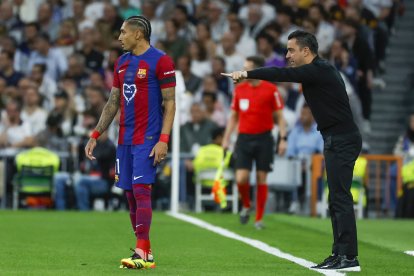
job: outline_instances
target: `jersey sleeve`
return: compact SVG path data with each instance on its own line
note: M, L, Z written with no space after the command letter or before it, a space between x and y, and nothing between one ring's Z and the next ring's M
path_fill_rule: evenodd
M120 88L119 76L117 68L118 66L118 58L116 62L115 61L113 76L113 84L112 86L116 88Z
M161 89L172 87L175 87L176 85L175 71L174 64L172 60L169 56L165 55L159 59L159 60L156 67L156 75Z
M238 88L237 85L234 91L233 99L232 100L231 109L237 112L241 111L240 110L239 107L238 92Z
M275 111L280 110L284 108L284 104L283 99L282 99L278 90L276 86L275 88L276 88L273 93L274 99L276 100L272 101L274 103L273 110Z

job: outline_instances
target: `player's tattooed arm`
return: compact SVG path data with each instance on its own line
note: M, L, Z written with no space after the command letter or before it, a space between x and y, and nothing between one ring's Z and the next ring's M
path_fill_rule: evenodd
M95 129L101 133L102 133L107 129L113 120L118 111L120 104L120 89L118 88L112 87L112 89L108 100L103 110L98 123Z
M173 122L175 114L176 105L175 104L175 87L168 87L170 88L166 88L162 89L162 94L164 105L164 113L163 124L161 133L166 134L170 134L173 124Z

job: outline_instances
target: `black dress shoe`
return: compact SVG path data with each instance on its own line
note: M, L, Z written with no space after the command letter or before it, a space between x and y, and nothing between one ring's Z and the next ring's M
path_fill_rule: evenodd
M353 272L357 272L361 271L361 269L358 261L357 258L351 259L353 260L349 260L343 255L339 255L331 264L323 267L321 269L333 270L342 271Z
M339 255L332 255L328 256L324 261L316 265L311 267L312 268L316 269L320 269L325 266L330 265L335 261L338 256Z

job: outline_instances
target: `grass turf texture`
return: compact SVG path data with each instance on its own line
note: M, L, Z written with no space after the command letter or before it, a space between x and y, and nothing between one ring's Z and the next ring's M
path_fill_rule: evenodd
M122 270L118 268L120 259L130 255L128 248L134 246L134 239L127 213L29 212L1 211L0 216L0 275L104 275L140 273L155 275L315 275L318 274L297 265L260 251L242 243L222 237L198 227L174 219L162 213L155 213L151 232L152 244L157 265L157 269L144 271ZM266 229L262 231L255 230L252 224L240 227L237 216L226 214L202 214L197 217L245 236L261 240L288 253L316 262L324 258L329 251L331 238L329 221L279 215L270 215L265 217ZM370 220L358 222L360 238L360 259L363 266L363 274L376 275L410 275L414 270L414 257L403 254L403 250L414 250L414 221Z

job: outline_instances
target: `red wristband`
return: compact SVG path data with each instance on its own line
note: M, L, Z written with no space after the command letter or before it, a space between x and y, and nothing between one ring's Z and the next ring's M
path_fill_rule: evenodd
M168 144L169 142L170 135L168 134L161 134L159 140L160 142L164 142L164 143Z
M95 130L91 133L90 138L97 139L98 139L100 135L101 135L99 131Z

